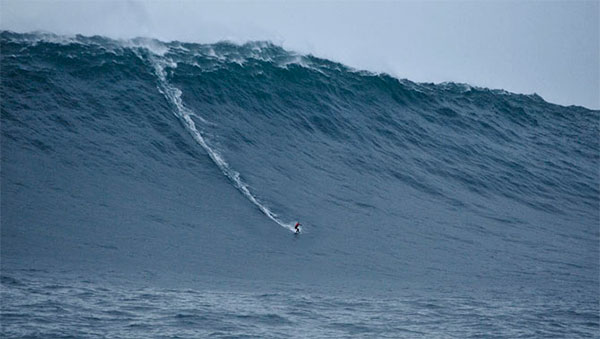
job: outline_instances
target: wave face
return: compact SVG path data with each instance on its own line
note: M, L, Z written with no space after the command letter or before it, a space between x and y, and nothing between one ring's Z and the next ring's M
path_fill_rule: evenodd
M144 281L151 279L169 284L201 278L300 284L367 286L376 291L426 285L436 289L495 287L502 291L531 290L550 299L566 295L597 311L599 264L599 111L551 104L536 95L523 95L453 83L425 84L355 70L331 61L291 52L266 42L198 44L140 39L120 41L99 37L1 33L2 124L2 262L4 273L28 269ZM289 234L296 219L303 224L303 235ZM590 326L598 328L594 316Z

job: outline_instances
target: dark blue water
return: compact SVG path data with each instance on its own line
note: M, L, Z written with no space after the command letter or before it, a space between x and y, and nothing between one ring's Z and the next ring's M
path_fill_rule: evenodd
M290 52L268 43L204 45L143 39L117 41L106 38L1 32L1 253L2 337L244 337L597 337L599 329L600 111L554 105L535 95L523 95L459 84L425 84L354 70L335 62ZM294 235L290 229L296 220L303 224L302 234Z

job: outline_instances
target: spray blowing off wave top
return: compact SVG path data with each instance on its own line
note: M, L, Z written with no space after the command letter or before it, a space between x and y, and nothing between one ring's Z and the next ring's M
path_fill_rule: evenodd
M208 144L192 119L192 116L199 116L184 106L181 97L181 91L167 82L165 67L169 60L164 59L160 59L160 56L150 54L149 59L154 68L159 81L158 89L172 104L175 110L174 114L181 119L184 124L195 140L199 143L222 172L235 186L240 192L271 220L283 227L293 231L293 224L284 222L274 213L254 196L250 191L247 184L241 178L239 173L232 169L222 156ZM202 117L199 117L201 121L206 122ZM177 66L171 62L171 66Z

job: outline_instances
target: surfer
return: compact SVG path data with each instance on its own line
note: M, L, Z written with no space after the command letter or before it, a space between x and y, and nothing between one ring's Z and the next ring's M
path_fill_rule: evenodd
M300 228L301 224L298 222L297 222L294 227L295 231L295 233L298 233L296 234L300 233Z

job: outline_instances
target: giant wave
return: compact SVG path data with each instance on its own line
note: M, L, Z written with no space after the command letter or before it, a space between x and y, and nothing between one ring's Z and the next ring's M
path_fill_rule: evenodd
M551 298L578 290L572 297L587 305L598 301L599 209L599 112L580 107L550 104L537 95L524 95L454 83L419 83L353 69L332 61L291 52L267 42L196 44L139 38L125 41L96 37L1 32L2 125L2 272L25 269L76 272L81 275L122 276L135 281L153 279L167 283L197 278L329 285L379 286L378 291L413 286L498 286L502 290L534 289ZM306 232L297 238L285 230L297 219L305 225Z

